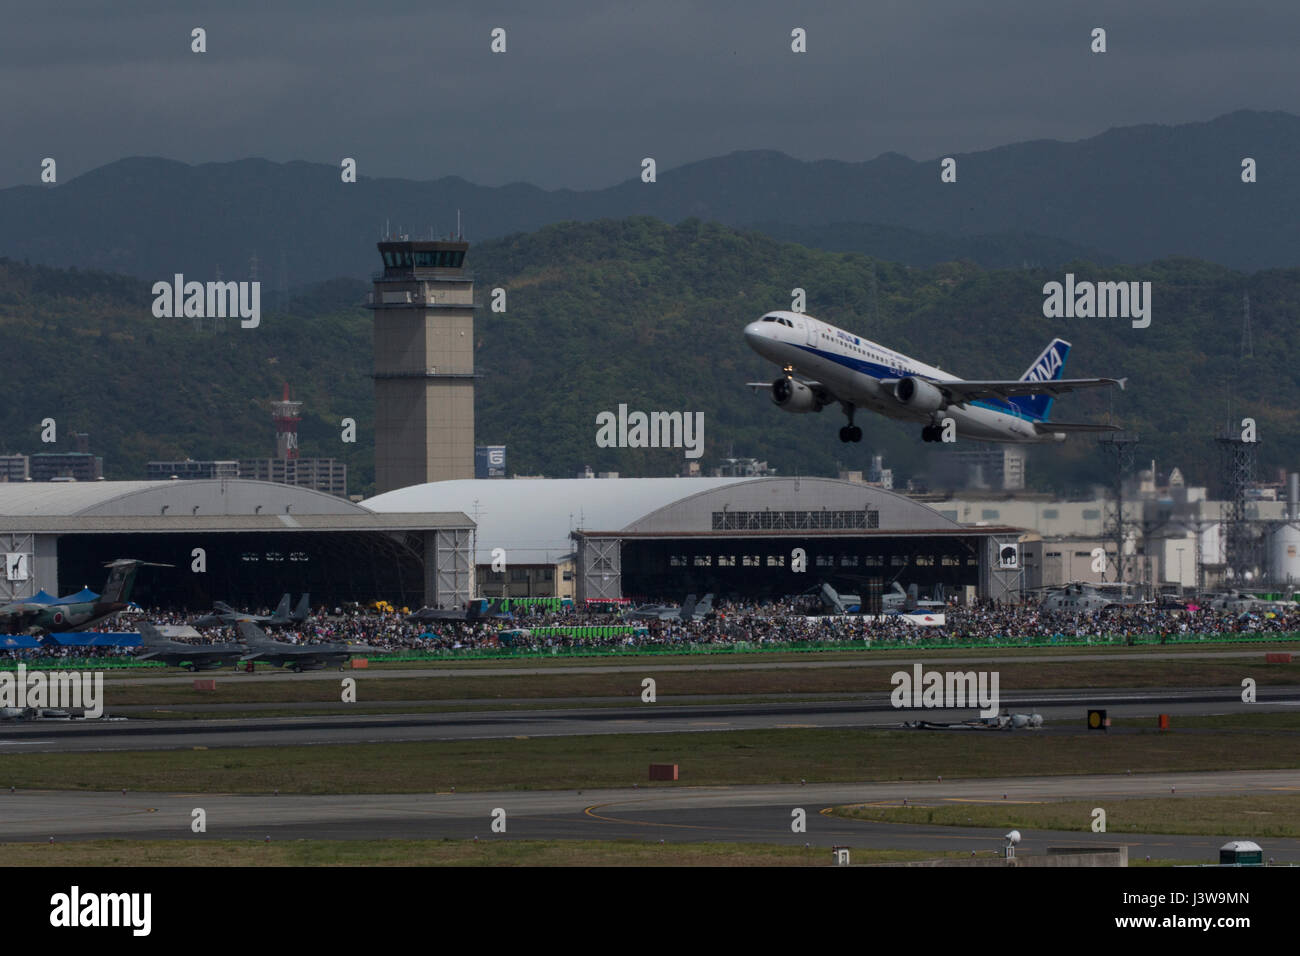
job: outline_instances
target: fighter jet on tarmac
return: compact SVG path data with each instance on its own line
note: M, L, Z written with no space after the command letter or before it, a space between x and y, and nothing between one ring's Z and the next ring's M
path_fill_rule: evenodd
M296 672L308 669L320 669L328 665L337 664L340 670L353 655L377 652L376 648L365 645L329 643L311 644L292 644L271 639L260 627L249 621L240 621L237 627L240 642L246 646L243 659L267 663L277 667L287 666Z
M140 628L142 643L135 657L139 660L157 660L169 666L184 666L191 671L211 670L227 665L237 665L249 649L240 643L190 644L171 639L153 624L141 623ZM184 628L192 633L197 637L197 632L190 628Z

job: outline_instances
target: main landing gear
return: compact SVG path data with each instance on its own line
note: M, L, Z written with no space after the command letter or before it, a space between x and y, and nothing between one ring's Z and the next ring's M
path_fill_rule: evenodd
M852 442L860 442L863 434L861 428L853 424L855 407L851 405L844 405L843 407L849 421L848 425L841 428L839 432L840 440L845 443Z
M923 441L928 442L938 442L942 441L943 427L943 419L940 413L935 413L932 417L931 424L924 426L921 433Z

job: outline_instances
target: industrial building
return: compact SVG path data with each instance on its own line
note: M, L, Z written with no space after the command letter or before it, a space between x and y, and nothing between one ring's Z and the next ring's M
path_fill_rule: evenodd
M9 556L0 583L0 602L27 599L41 590L64 595L88 586L98 591L105 578L104 563L122 556L170 565L140 573L133 598L141 605L207 609L215 598L239 606L272 606L285 591L310 592L316 605L383 599L397 606L460 605L471 597L471 521L464 513L379 513L328 494L288 485L242 480L0 484L0 553Z

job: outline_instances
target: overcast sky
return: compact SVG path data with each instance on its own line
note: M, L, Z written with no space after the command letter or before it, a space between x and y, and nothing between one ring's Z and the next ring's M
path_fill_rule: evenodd
M42 157L56 158L60 182L127 155L161 156L192 163L257 157L332 163L355 156L361 175L429 179L452 174L489 186L524 180L545 187L597 188L636 176L642 156L655 156L661 170L741 149L777 149L802 159L864 160L892 150L920 160L1035 138L1081 139L1120 125L1202 121L1239 108L1296 110L1300 83L1295 57L1300 5L1276 0L1162 0L1083 2L1048 0L862 0L834 3L753 0L707 3L662 0L610 5L557 0L500 3L294 0L222 0L208 4L145 0L116 4L86 1L11 5L0 32L0 186L38 182ZM1090 53L1090 31L1106 28L1108 53ZM807 54L790 52L792 28L807 29ZM207 53L191 53L190 30L207 30ZM506 29L507 53L489 51L492 28Z

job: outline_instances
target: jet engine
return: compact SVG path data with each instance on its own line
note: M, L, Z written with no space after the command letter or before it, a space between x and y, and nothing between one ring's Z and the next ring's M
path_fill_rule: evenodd
M897 401L921 411L929 412L937 411L947 406L947 401L940 390L925 380L910 376L899 379L894 388L894 395Z
M813 390L806 385L791 378L781 378L774 381L771 389L772 401L787 412L797 413L820 412L822 405Z

